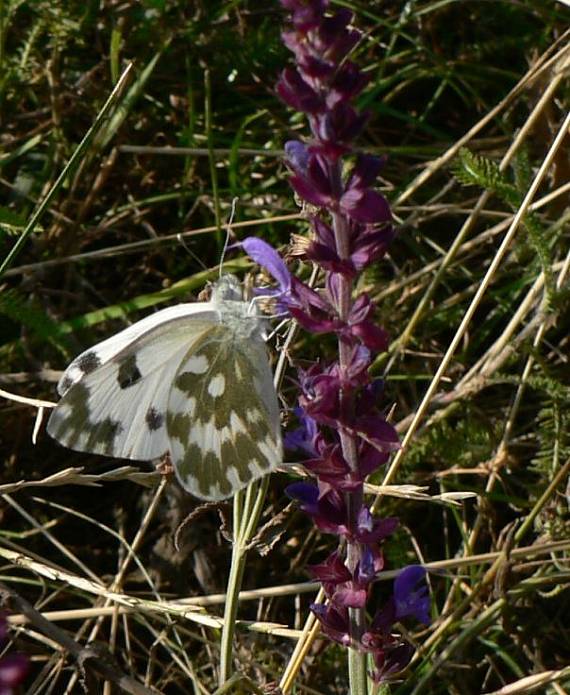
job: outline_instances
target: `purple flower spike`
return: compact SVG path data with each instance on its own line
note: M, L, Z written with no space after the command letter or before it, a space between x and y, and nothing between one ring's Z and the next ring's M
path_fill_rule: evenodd
M387 422L381 407L382 382L371 377L369 368L376 354L388 350L388 335L375 321L376 306L365 293L358 293L358 274L383 257L394 233L388 202L374 187L385 159L355 152L352 142L363 130L369 114L356 110L353 99L366 87L367 77L349 57L361 34L349 26L353 15L346 9L329 12L326 0L280 0L290 12L290 25L281 37L295 58L295 67L284 70L276 89L286 104L307 114L312 137L304 141L286 142L286 163L291 173L290 184L302 201L318 209L311 218L312 238L294 236L292 254L315 264L323 277L322 289L312 288L293 276L281 302L302 329L314 334L336 334L339 358L334 362L317 361L298 370L299 404L297 415L300 426L284 439L287 445L308 458L303 465L319 484L299 483L288 486L287 492L311 518L319 530L340 536L339 546L325 561L309 570L322 584L329 603L311 607L325 635L340 644L371 656L374 666L371 676L377 683L391 679L408 665L414 649L392 630L399 619L411 616L427 622L429 602L421 568L408 568L397 577L392 596L370 621L365 606L376 576L384 567L383 543L398 527L398 519L374 517L364 503L364 479L385 464L401 444L393 426ZM346 173L347 155L356 155L354 164ZM363 661L355 672L364 670Z

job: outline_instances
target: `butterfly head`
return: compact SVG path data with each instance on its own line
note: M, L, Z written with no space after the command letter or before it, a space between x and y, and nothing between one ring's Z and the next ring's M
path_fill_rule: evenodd
M214 285L212 289L212 301L219 303L225 301L243 301L243 292L242 285L236 276L228 274L221 277Z

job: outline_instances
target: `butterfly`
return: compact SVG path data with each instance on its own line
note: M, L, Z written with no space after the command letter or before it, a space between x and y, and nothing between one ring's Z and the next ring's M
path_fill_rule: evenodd
M168 453L179 481L186 490L200 498L213 501L224 499L273 470L283 462L278 400L264 340L263 321L255 303L244 300L241 285L235 276L225 275L214 285L210 301L172 306L145 318L82 353L68 366L58 384L60 399L48 421L47 432L61 444L74 450L133 460L153 460Z

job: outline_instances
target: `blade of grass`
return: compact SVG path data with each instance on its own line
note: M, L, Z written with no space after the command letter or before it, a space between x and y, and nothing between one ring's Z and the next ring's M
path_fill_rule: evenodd
M129 63L93 123L49 191L32 216L18 240L0 266L0 278L10 266L21 251L30 235L55 196L75 169L105 122L111 109L119 98L130 74L132 69L132 63Z
M402 447L396 454L383 480L384 485L389 484L393 479L403 459L407 447L411 441L419 424L427 410L429 403L450 363L457 348L494 276L506 253L522 219L531 203L559 148L566 137L570 123L570 113L569 111L541 166L527 192L522 203L511 224L458 328L418 408L402 442ZM372 506L372 510L377 508L380 499L378 496Z

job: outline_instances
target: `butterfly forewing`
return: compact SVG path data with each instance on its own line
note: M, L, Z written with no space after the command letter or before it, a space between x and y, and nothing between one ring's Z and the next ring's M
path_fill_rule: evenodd
M95 347L85 351L72 361L65 371L57 386L58 392L62 397L72 385L84 379L85 375L105 364L124 351L137 349L144 344L146 340L154 335L162 336L167 334L171 327L177 326L179 322L183 322L190 334L194 333L191 328L193 320L216 321L220 314L211 303L201 303L199 304L181 304L166 308L156 313L144 318L107 339L99 343Z
M150 460L160 456L169 450L165 421L169 392L179 364L194 341L212 325L213 312L196 312L191 305L186 305L191 313L171 317L170 313L162 321L159 313L134 325L82 354L69 366L59 384L60 391L63 395L48 422L48 433L62 444L75 450L137 460Z
M174 380L168 404L167 429L169 435L171 459L181 484L191 492L202 498L213 500L224 499L277 467L282 459L278 405L264 343L260 337L244 335L230 326L218 325L210 328L192 347L182 361Z

